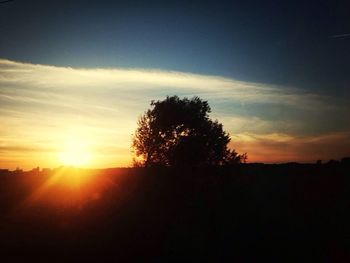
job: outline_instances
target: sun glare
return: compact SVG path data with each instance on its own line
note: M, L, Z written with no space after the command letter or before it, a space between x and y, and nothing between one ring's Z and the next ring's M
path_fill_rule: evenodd
M89 150L87 144L81 141L74 140L76 141L73 141L67 142L65 147L59 155L59 158L63 165L68 166L82 167L88 164L91 158L91 155Z

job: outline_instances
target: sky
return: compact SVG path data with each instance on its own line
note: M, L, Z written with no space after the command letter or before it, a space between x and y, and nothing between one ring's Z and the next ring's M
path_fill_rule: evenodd
M149 106L151 100L164 99L166 95L199 96L208 101L212 109L211 117L220 121L232 137L230 147L241 153L248 152L248 162L285 162L289 161L314 162L318 159L337 159L350 155L349 85L350 81L350 20L346 1L236 1L68 1L14 0L0 5L0 167L7 168L56 167L71 156L86 152L86 167L104 167L127 166L131 163L131 134L135 131L137 119ZM73 152L76 147L81 152Z

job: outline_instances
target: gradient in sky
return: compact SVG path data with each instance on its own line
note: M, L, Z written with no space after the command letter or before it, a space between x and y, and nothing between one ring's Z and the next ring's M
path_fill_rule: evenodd
M242 2L228 1L63 1L18 0L0 5L0 122L0 166L6 168L44 166L54 167L62 163L61 152L75 144L89 152L89 167L129 166L131 158L130 146L137 119L149 106L151 99L163 99L166 95L197 96L209 101L212 108L212 117L217 118L231 135L233 148L240 152L248 152L249 161L279 162L286 161L313 161L320 159L340 158L350 154L350 127L348 86L350 82L350 24L345 1L291 1L247 1Z

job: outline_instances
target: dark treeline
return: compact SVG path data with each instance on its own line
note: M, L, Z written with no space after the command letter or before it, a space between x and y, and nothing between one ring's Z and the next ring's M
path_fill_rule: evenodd
M0 240L1 262L14 261L28 262L33 260L46 262L89 261L103 262L108 260L131 261L137 260L157 262L207 261L214 262L235 260L240 261L260 261L264 259L283 261L309 260L319 262L346 262L349 258L350 217L349 213L350 195L350 167L348 159L321 164L244 164L229 166L185 169L157 168L129 168L94 170L83 170L71 168L61 168L53 170L9 171L2 170L0 178Z

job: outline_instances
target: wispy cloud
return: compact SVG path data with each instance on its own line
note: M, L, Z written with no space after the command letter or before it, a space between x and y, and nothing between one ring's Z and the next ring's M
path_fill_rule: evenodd
M331 38L346 38L350 37L350 33L345 33L347 34L342 34L332 35Z
M211 76L169 71L136 69L97 68L92 69L61 67L23 63L0 59L0 120L2 124L0 128L0 144L3 149L17 149L22 157L18 159L18 166L25 162L29 163L40 149L54 149L59 151L60 147L67 138L76 136L83 137L91 142L91 148L97 153L91 166L108 166L127 165L131 158L130 151L131 134L136 129L136 120L149 106L150 100L163 99L166 95L197 96L209 101L212 108L212 117L217 118L233 136L234 146L239 151L249 149L248 154L253 157L255 150L246 146L253 144L245 136L254 138L253 142L262 145L268 141L284 146L274 153L283 155L291 146L280 138L296 138L307 136L314 138L328 134L335 134L348 131L350 126L350 120L343 116L350 110L345 100L306 92L300 89L239 81L218 76ZM20 150L23 145L34 153L24 155ZM10 160L3 150L0 154L0 160ZM51 160L50 165L58 164L58 160ZM295 150L295 157L299 151L302 157L303 151ZM100 149L109 149L106 153ZM321 139L317 144L322 145ZM49 158L54 158L55 153Z

